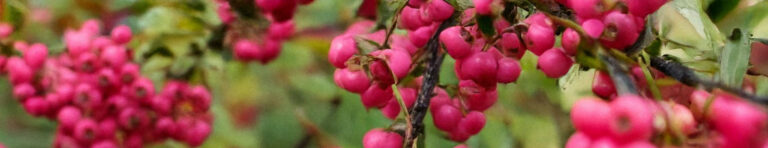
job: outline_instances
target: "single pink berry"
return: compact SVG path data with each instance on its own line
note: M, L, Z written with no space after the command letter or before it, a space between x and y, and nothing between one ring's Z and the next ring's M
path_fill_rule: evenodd
M660 8L661 6L667 2L667 0L622 0L627 6L629 9L629 11L632 15L637 16L644 17L654 12Z
M562 50L557 49L553 49L545 52L539 57L538 62L538 66L541 71L545 73L545 75L551 78L558 78L563 76L567 74L573 64L573 60L565 54Z
M453 141L462 143L466 141L470 138L471 135L458 128L455 129L449 133L448 138Z
M89 36L95 36L101 33L101 23L99 20L95 19L90 19L82 23L81 27L78 31L86 34Z
M28 49L29 45L27 42L23 41L15 41L13 45L13 48L18 51L23 53L25 51Z
M20 102L24 102L27 98L34 96L37 92L37 91L34 87L34 86L29 83L20 83L22 84L18 84L13 87L13 96L17 98Z
M0 39L4 39L11 35L13 33L14 29L12 25L7 23L0 23Z
M222 22L224 24L229 24L233 21L235 20L235 16L232 12L231 10L231 6L227 3L229 2L217 2L218 5L217 6L216 12L219 18Z
M444 106L439 106L437 110L432 114L433 120L433 122L438 129L445 131L453 131L459 124L462 118L462 114L460 110L455 107L451 105L442 105Z
M209 124L204 121L200 120L196 120L194 126L190 129L186 131L186 137L184 141L186 141L189 146L196 147L202 145L206 138L210 135L211 131L211 128Z
M313 0L296 0L299 4L306 5L310 4L315 1Z
M120 73L119 75L120 79L123 84L130 84L134 81L139 77L140 77L138 65L134 64L124 64L120 69Z
M612 136L616 140L622 142L626 142L640 140L646 140L651 137L653 130L653 114L647 104L643 101L641 97L630 95L626 95L624 96L620 96L614 99L611 103L611 109L613 112L613 119L609 120Z
M361 4L359 6L357 10L357 16L373 20L377 17L377 9L379 4L379 0L363 0Z
M597 71L599 72L596 72L593 80L592 89L593 93L594 93L598 96L604 98L610 98L615 95L616 95L616 90L614 86L613 82L611 78L607 73L601 71Z
M328 53L328 58L331 64L337 68L346 68L346 62L354 55L358 53L357 45L354 40L353 36L342 35L335 38L331 41L331 46Z
M76 124L74 129L73 132L74 138L75 138L80 141L89 142L96 140L97 129L98 127L97 123L91 119L82 119Z
M577 52L578 48L578 46L580 43L580 37L578 33L575 30L568 28L563 33L561 40L561 44L566 54L573 56L575 56Z
M397 50L402 50L407 52L411 55L414 55L419 49L419 47L417 47L412 43L410 41L407 37L398 35L392 35L391 37L391 41L390 46L391 44L392 49Z
M439 39L444 46L449 55L455 59L463 59L469 56L473 53L472 46L467 40L469 37L469 33L463 33L461 26L454 26L445 29L440 35Z
M613 112L609 104L599 99L595 98L582 98L577 101L573 106L571 110L571 119L575 128L579 131L591 137L600 137L609 135L610 125L609 121L610 121L614 118Z
M478 84L485 86L493 86L497 83L496 77L498 65L497 61L493 55L489 52L477 52L472 55L461 62L461 72L463 76L474 81Z
M577 131L577 132L570 136L565 146L565 148L590 148L591 142L592 142L590 138L585 134Z
M538 12L533 14L524 20L524 22L530 26L535 25L539 25L544 26L549 28L553 28L554 27L554 23L550 20L548 16L547 17L544 13Z
M130 91L126 95L134 99L143 101L147 101L150 97L155 95L155 90L154 85L150 79L146 78L141 78L136 81L130 86Z
M454 10L453 6L443 0L432 0L426 5L427 9L427 12L432 20L436 22L442 22L442 21L447 19L453 14Z
M23 104L25 110L29 113L34 116L38 116L39 117L47 114L50 110L50 104L44 99L40 97L33 97L26 99L24 103Z
M270 39L266 39L268 40L265 40L263 45L261 55L259 60L262 64L266 64L276 59L279 55L281 51L282 46L281 41Z
M452 147L455 148L467 148L469 147L465 144L459 144L459 145Z
M75 125L81 118L82 115L80 110L77 108L73 106L65 106L60 109L57 115L57 121L59 122L60 126L66 130L71 130Z
M426 25L428 26L424 26L417 29L408 33L408 36L410 40L415 46L420 47L424 47L427 43L431 37L435 30L435 29L434 25Z
M124 44L129 42L132 38L132 33L130 27L129 27L125 25L119 25L112 30L111 35L111 39L117 44Z
M293 21L285 21L287 22L278 23L280 22L275 22L271 23L267 30L268 32L268 36L273 40L282 41L287 39L291 36L293 35L295 26Z
M92 145L91 148L119 148L115 142L110 140L105 140L103 141L97 142Z
M105 62L105 66L116 68L118 68L124 64L128 61L128 53L126 49L124 47L120 46L108 46L101 51L100 59Z
M467 107L467 109L475 111L484 111L488 109L494 105L498 100L498 94L494 87L494 89L492 90L483 91L467 94L466 95L467 99L465 103Z
M104 119L98 123L98 127L97 136L98 137L102 139L114 138L117 133L115 132L118 130L118 126L116 121L113 118L109 117L111 118Z
M233 52L235 56L238 60L247 61L245 62L253 61L259 59L261 59L263 54L260 52L262 51L258 45L258 44L253 41L252 41L245 39L241 39L234 43Z
M613 139L606 137L602 137L604 138L600 138L592 142L590 148L619 148L619 146L616 141L613 140Z
M524 50L521 45L520 40L517 35L518 34L512 33L504 33L501 38L500 40L497 44L500 48L501 49L509 53L517 53Z
M145 128L150 126L150 117L145 111L138 108L126 108L120 112L117 118L118 120L118 124L124 129L129 130L133 130Z
M96 37L91 43L91 47L99 51L103 51L104 49L105 48L114 44L112 40L112 39L105 37Z
M370 80L365 72L360 70L358 71L350 71L349 69L345 68L343 69L336 69L334 73L334 82L340 87L348 91L360 94L364 92L369 88L370 84Z
M382 87L376 84L373 85L372 85L361 95L361 99L363 104L366 108L381 107L385 106L388 102L393 96L392 89L391 87Z
M9 78L12 84L16 84L25 83L32 81L33 75L33 70L27 65L25 61L20 58L16 57L11 57L7 59L5 67L5 71L8 72Z
M179 128L175 124L174 120L170 117L162 117L158 119L155 124L155 129L161 134L168 136L176 134L179 132Z
M64 38L67 49L69 55L75 57L90 50L91 48L91 36L89 36L89 34L81 32L75 32L69 31L65 33L65 37Z
M409 0L408 2L408 6L413 7L419 7L427 1L425 0Z
M382 114L386 117L391 120L395 120L399 114L401 109L396 99L390 99L387 104L383 107L381 109Z
M537 55L540 55L546 51L554 46L555 40L554 35L554 31L552 28L541 25L534 24L534 25L529 26L528 30L525 34L524 39L526 46L530 51Z
M473 0L474 6L475 6L475 10L478 15L489 15L492 13L491 6L493 0Z
M621 146L624 148L656 148L658 147L648 141L635 141L630 143L624 144Z
M102 89L105 90L115 87L119 87L120 83L120 81L115 71L111 69L100 69L97 73L97 86Z
M399 17L399 21L400 25L401 26L405 29L411 30L415 30L423 26L429 25L432 22L426 22L422 21L421 14L422 13L419 8L409 7L407 6L402 9L401 14Z
M211 105L211 95L209 91L203 86L201 85L196 85L198 86L193 86L188 88L190 89L185 92L185 97L191 100L194 108L201 111L208 111Z
M380 81L381 83L386 85L394 83L393 73L397 79L403 78L408 75L410 71L412 62L411 57L407 52L400 50L395 50L388 49L384 50L380 50L377 52L371 53L372 56L380 57L387 61L377 60L370 64L369 69L374 81L375 80Z
M569 0L569 2L568 6L569 6L573 9L577 16L581 17L582 18L599 18L604 12L605 7L601 0Z
M486 119L484 114L480 112L476 111L470 111L458 124L458 128L461 128L468 133L468 134L473 135L477 134L482 130L486 123Z
M499 83L508 83L515 82L518 78L519 77L522 70L520 63L516 60L512 58L506 58L506 57L499 60L498 61L497 78L496 78Z
M363 147L366 148L401 148L403 144L403 137L398 134L394 132L389 132L384 130L380 128L375 128L365 133L364 137L363 138Z
M672 107L673 114L672 119L672 125L676 126L677 129L678 127L682 133L686 134L691 134L695 132L696 130L697 123L691 111L685 106L675 103L674 103Z
M605 30L604 35L600 39L601 43L606 47L611 48L622 50L627 47L631 45L635 42L639 35L639 33L636 28L637 28L633 18L630 16L622 13L618 11L612 11L603 18L603 22L605 23Z
M605 24L601 21L597 19L590 19L585 21L581 24L583 28L587 35L591 37L596 39L601 37L600 36L602 35L605 28Z

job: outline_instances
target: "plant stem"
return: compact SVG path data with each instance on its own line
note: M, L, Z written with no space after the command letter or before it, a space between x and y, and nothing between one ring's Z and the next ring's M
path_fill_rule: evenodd
M605 65L606 70L608 71L616 89L619 95L630 94L638 95L639 93L634 82L629 75L623 65L621 65L621 62L613 57L607 54L603 54L599 56Z
M455 24L455 20L458 15L454 14L453 16L443 22L434 34L433 34L425 48L427 53L424 55L427 62L427 65L423 75L424 79L416 101L413 108L410 110L411 120L411 125L413 129L406 131L406 138L404 143L406 147L412 147L417 138L424 135L424 127L423 120L427 114L427 110L429 106L431 97L433 97L433 91L439 79L439 73L445 54L440 52L440 44L438 40L439 34L445 29Z

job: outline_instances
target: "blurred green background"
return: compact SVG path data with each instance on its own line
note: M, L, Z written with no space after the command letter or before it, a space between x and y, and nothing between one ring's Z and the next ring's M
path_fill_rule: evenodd
M205 84L213 93L214 103L211 111L214 116L213 133L202 147L318 147L332 145L343 147L361 147L363 134L370 129L389 126L393 121L387 119L377 110L365 110L357 95L336 87L333 81L333 68L327 61L327 51L332 38L344 31L344 27L357 20L354 13L361 0L316 0L311 5L301 6L295 19L297 34L284 44L282 52L277 60L267 65L240 63L228 57L229 53L207 48L206 43L214 28L220 24L215 13L215 4L210 0L3 0L2 21L13 23L19 30L12 38L45 43L56 54L64 49L61 38L64 29L77 27L83 21L93 18L102 19L107 30L119 23L129 25L133 30L135 37L129 45L134 52L134 62L142 64L142 74L151 78L159 87L171 75L191 73L192 83ZM488 123L480 133L466 142L471 147L492 147L496 148L515 147L544 148L561 147L573 131L568 111L575 99L592 95L590 87L594 71L582 71L575 66L568 75L560 79L549 79L536 69L536 57L528 54L521 60L524 71L516 84L499 85L499 103L487 111ZM751 28L755 26L768 26L764 1L735 1L736 7L711 13L719 16L712 22L706 7L712 3L732 0L677 0L661 9L658 25L665 34L664 38L681 43L703 47L664 45L665 52L678 53L686 63L692 50L713 54L711 63L704 62L693 66L702 69L711 68L718 63L715 50L726 31L735 26L746 24ZM11 96L11 89L6 77L2 77L0 84L0 142L11 148L51 147L56 124L46 119L30 117ZM445 139L443 134L432 125L431 116L425 120L427 127L427 147L441 148L452 147L458 144ZM453 73L453 60L448 58L443 65L440 84L454 84L458 82ZM148 146L153 147L185 147L179 143L170 141ZM755 36L768 37L768 27L756 27ZM148 54L159 48L169 49L171 56ZM184 56L191 53L192 48L203 48L203 56ZM768 92L761 82L760 92ZM670 21L681 18L686 21Z

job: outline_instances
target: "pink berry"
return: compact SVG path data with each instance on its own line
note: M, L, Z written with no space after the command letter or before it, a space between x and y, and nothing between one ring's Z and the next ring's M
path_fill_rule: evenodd
M455 129L449 133L448 138L453 141L457 142L461 142L462 143L466 141L470 138L471 135L458 128Z
M206 138L210 135L211 131L211 128L209 124L204 122L200 120L196 120L194 126L190 129L186 131L186 137L184 141L186 141L189 146L196 147L202 145Z
M522 70L520 64L517 60L510 58L506 58L506 57L499 60L498 61L497 78L496 78L499 83L508 83L515 82L518 78Z
M336 69L334 73L334 80L337 85L342 88L348 91L356 93L362 93L366 91L370 85L370 80L367 76L367 74L363 71L350 71L349 69L345 68L343 69Z
M427 12L433 21L438 22L442 22L442 21L447 19L453 14L454 10L453 6L443 0L431 0L427 5Z
M139 100L147 101L151 96L155 95L155 90L152 81L146 78L140 78L132 84L130 90L127 95L128 96L133 98Z
M118 124L123 128L127 130L141 129L144 128L148 127L150 124L150 117L142 110L138 108L127 108L119 112L118 118Z
M549 28L553 28L554 26L553 22L550 20L548 16L547 16L543 13L538 12L533 14L524 20L525 23L529 24L529 26L535 25L539 25L544 26Z
M728 100L722 96L718 96L715 100L722 100L728 102L726 107L714 106L716 102L713 102L712 121L716 131L723 135L724 139L730 144L735 145L750 145L756 140L755 136L759 135L766 127L765 123L767 118L763 111L758 107L746 102L740 102L740 100Z
M385 106L392 97L393 95L391 87L386 86L382 88L382 87L376 84L369 86L369 88L361 95L361 99L363 104L366 108L378 107L382 107Z
M331 45L328 54L328 58L331 64L337 68L346 68L346 62L354 55L358 53L357 45L356 45L355 41L352 36L341 35L337 37L332 40Z
M98 126L96 122L90 119L82 119L76 124L73 132L74 134L74 138L75 138L80 141L87 142L91 142L95 140L96 140L96 134Z
M71 106L66 106L62 108L61 108L57 116L57 120L62 128L66 129L70 129L74 128L75 124L80 120L82 115L79 109L75 107Z
M36 43L29 47L29 49L24 52L24 59L27 64L33 69L38 69L42 67L48 55L48 50L46 46L42 44L38 43Z
M565 54L562 50L557 49L553 49L545 52L539 57L538 62L538 66L541 71L545 73L545 75L551 78L558 78L563 76L567 74L573 64L573 60Z
M79 84L75 89L75 97L73 101L73 104L78 106L82 108L94 108L100 105L102 101L102 94L96 89L92 86L87 84Z
M637 16L644 17L654 12L667 2L667 0L623 0L629 9L629 11L632 15Z
M28 49L29 45L27 42L23 41L15 41L13 45L13 48L18 51L22 52L22 53Z
M407 51L410 55L414 55L419 49L420 48L413 45L407 37L398 35L392 35L391 38L391 45L392 49L396 50L400 50Z
M462 114L460 110L455 107L451 105L442 105L444 106L439 106L436 111L432 114L433 120L433 122L438 129L445 131L451 131L455 129L459 124L462 118Z
M159 119L158 119L156 123L155 124L155 128L160 134L169 135L177 134L177 133L179 129L175 124L174 120L170 117L163 117Z
M581 24L583 28L587 35L593 38L600 38L601 34L602 35L605 28L605 24L601 21L597 19L590 19L585 21Z
M403 78L408 75L410 71L412 62L410 56L407 52L400 50L394 50L388 49L386 50L380 50L377 52L371 53L371 55L383 58L383 59L387 61L377 60L370 64L369 68L374 80L377 80L386 85L394 83L393 73L397 79Z
M476 111L471 111L458 123L458 127L465 131L466 132L471 135L473 135L477 134L482 130L486 123L486 119L484 114L480 112Z
M399 114L401 109L396 99L390 99L387 104L383 107L381 109L382 114L386 117L391 120L395 120Z
M427 43L431 37L435 30L435 29L434 25L427 25L429 26L424 26L417 29L413 31L408 33L409 38L410 40L415 46L420 47L424 47Z
M105 62L105 66L116 68L118 68L128 61L128 55L127 51L124 47L120 46L107 46L101 53L100 59Z
M111 39L117 44L123 44L127 43L131 40L132 36L131 28L125 25L119 25L112 30L111 35Z
M599 137L608 135L610 129L608 121L610 121L614 118L613 112L609 104L603 101L596 98L584 98L577 101L573 106L571 110L571 119L575 128L579 131L591 137Z
M23 105L25 110L29 113L34 116L41 116L45 115L49 112L50 106L50 104L44 99L40 97L32 97L27 99L26 99Z
M274 40L281 41L288 39L289 37L293 35L295 26L293 21L287 21L285 22L279 23L277 22L271 23L267 30L268 30L268 34L269 38Z
M612 135L617 141L624 142L639 140L646 140L652 135L653 129L653 114L647 104L639 97L631 95L626 95L624 96L620 96L614 99L611 103L611 109L613 112L613 119L609 120Z
M387 132L380 128L375 128L365 133L364 137L363 138L363 147L366 148L401 148L403 144L403 137L398 134L394 132Z
M593 93L594 93L598 96L604 98L610 98L615 95L616 95L616 90L614 86L613 82L611 78L607 73L601 71L597 71L599 72L596 72L593 80L592 89Z
M468 148L468 146L464 144L460 144L460 145L455 146L452 148Z
M455 59L463 59L469 56L473 53L472 46L467 40L469 34L463 33L461 26L454 26L445 29L440 35L439 39L444 46L449 55Z
M491 90L480 92L472 93L467 95L467 99L465 103L466 103L467 109L475 111L484 111L488 109L494 105L497 102L498 98L498 94L496 90L494 89L495 90Z
M561 41L562 48L564 49L565 53L572 56L576 55L578 48L579 43L580 45L580 37L578 33L572 29L568 28L563 33Z
M605 10L604 5L601 0L569 0L569 5L579 17L584 18L596 18L600 17Z
M117 129L118 129L117 123L114 119L110 118L106 118L108 119L104 119L98 123L98 126L97 137L104 139L113 138L115 137Z
M98 20L94 19L90 19L82 23L80 30L78 31L86 34L89 36L93 36L98 35L101 31L101 22Z
M258 60L263 64L266 64L272 61L277 58L281 51L281 41L270 39L264 41L264 44L262 48L261 57L262 58Z
M635 141L630 143L622 145L623 148L656 148L658 147L654 145L648 141Z
M91 147L92 148L120 148L117 145L114 141L104 140L106 141L101 141L93 144Z
M676 126L677 129L678 127L682 133L686 134L690 134L694 132L695 132L697 123L691 111L686 107L682 105L678 104L675 103L673 107L672 108L673 114L672 125Z
M12 57L7 59L5 68L8 73L9 77L9 81L10 80L12 84L17 84L29 82L32 80L33 74L33 70L20 58L16 57Z
M73 56L77 56L90 50L90 41L91 37L86 33L80 32L69 32L69 31L65 33L65 37L64 38L67 49L69 55Z
M13 34L13 26L7 23L0 23L0 39L4 39L11 35L12 32Z
M601 43L606 47L622 50L627 47L633 44L638 37L640 33L635 29L637 28L635 24L634 19L630 16L622 13L618 11L613 11L606 15L603 19L606 27L605 31L605 35L600 38Z
M229 24L236 19L234 15L231 11L231 6L227 3L229 2L219 2L217 6L216 12L220 20L221 20L223 24Z
M408 2L408 6L413 7L419 7L424 3L425 3L426 0L409 0Z
M474 81L478 84L485 86L493 86L497 83L496 77L498 65L497 61L491 53L487 52L477 52L467 58L461 62L461 72L463 76Z
M522 50L524 50L521 45L520 40L517 35L518 34L512 33L503 33L499 43L496 44L500 45L500 49L504 50L504 51L513 53L517 53Z
M379 0L363 0L363 1L359 6L357 10L357 16L373 20L377 17L377 9L379 2Z
M261 57L262 55L261 50L257 43L254 42L246 39L239 39L235 44L233 48L233 51L235 56L238 60L247 61L245 62L252 61L263 58Z
M541 25L530 25L524 37L524 40L527 48L536 55L540 55L546 51L554 46L555 40L554 35L554 31L552 28Z
M132 64L124 64L120 69L120 73L119 75L120 79L123 84L129 84L131 83L139 77L140 77L138 65Z
M581 132L577 132L570 136L565 146L565 148L590 148L591 142L592 142L590 138L585 134Z
M603 137L603 138L598 139L592 142L590 148L617 148L619 147L617 143L613 140L607 137Z
M409 30L415 30L423 26L430 25L428 24L432 22L426 22L422 21L420 9L411 7L404 7L401 12L401 14L399 17L399 22L402 27Z
M490 15L492 12L491 8L491 4L493 0L473 0L473 1L475 8L477 14L480 15Z
M34 96L37 92L37 90L29 83L20 83L22 84L18 84L13 87L13 96L17 98L20 102L24 102L27 98Z
M192 101L193 105L194 108L201 111L206 111L210 108L211 104L211 96L210 92L203 86L199 85L197 86L193 86L188 88L190 89L185 92L185 97Z

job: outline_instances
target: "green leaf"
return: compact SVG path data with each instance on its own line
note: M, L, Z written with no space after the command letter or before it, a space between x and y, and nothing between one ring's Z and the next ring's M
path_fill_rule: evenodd
M712 20L716 22L723 18L723 17L734 9L741 0L715 0L714 2L710 4L706 11Z
M496 33L496 31L494 25L492 16L480 15L476 15L476 19L479 29L483 34L485 38L489 39L493 37Z
M742 82L749 66L749 59L751 50L750 41L748 34L740 29L735 29L729 38L723 51L721 55L720 62L720 71L719 75L722 82L728 86L740 88L742 86Z
M673 54L681 58L681 62L686 63L690 63L708 61L717 61L719 53L725 43L725 38L714 23L710 20L701 7L701 1L697 0L676 0L670 2L662 7L655 14L654 25L662 42L661 55ZM706 67L698 67L686 65L698 70L711 71L717 71L717 69L705 69Z

